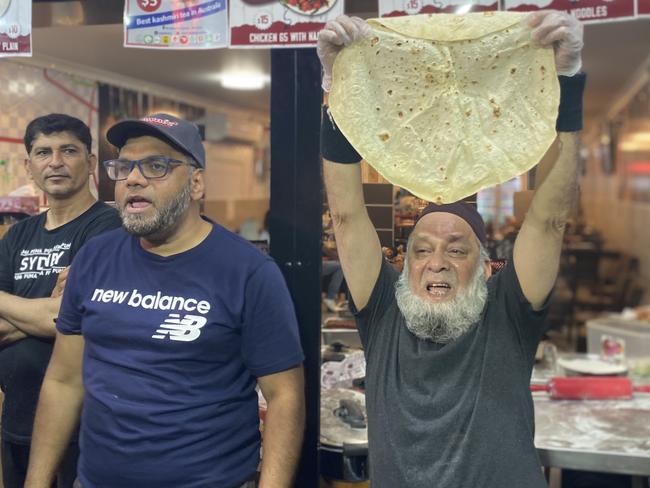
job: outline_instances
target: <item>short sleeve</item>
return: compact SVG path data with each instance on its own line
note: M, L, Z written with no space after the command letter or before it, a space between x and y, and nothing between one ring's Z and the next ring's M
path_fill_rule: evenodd
M13 292L13 276L14 272L13 267L13 260L10 242L10 234L6 234L4 238L0 240L0 291L11 293Z
M87 247L83 247L76 255L70 267L58 316L56 320L56 327L59 332L66 335L82 335L81 324L84 312L83 301L83 296L81 292L84 288L83 278L85 275L86 264L85 259L88 254Z
M370 328L371 324L376 324L380 322L380 319L390 307L395 298L395 284L399 277L399 273L387 261L382 260L380 272L368 302L362 310L357 310L356 305L351 301L351 309L357 320L357 325L364 350L368 351L371 348L369 343L371 334L374 333Z
M119 214L114 208L109 208L87 225L85 232L86 241L97 235L107 231L119 228L122 224Z
M242 332L242 355L246 365L253 375L259 377L279 372L301 364L304 359L293 303L282 274L273 261L265 261L250 277L246 285L245 294L244 316Z
M94 237L108 231L120 228L122 224L118 211L103 204L104 208L93 218L84 225L83 233L81 233L76 241L76 247L75 252L79 250L84 244ZM100 205L100 203L95 204Z
M546 326L545 320L548 313L548 298L540 310L535 310L525 296L522 289L516 273L513 260L509 259L506 265L494 278L494 292L496 299L504 302L509 316L512 320L508 321L514 327L517 338L522 347L525 357L530 360L534 357L537 346L542 336Z

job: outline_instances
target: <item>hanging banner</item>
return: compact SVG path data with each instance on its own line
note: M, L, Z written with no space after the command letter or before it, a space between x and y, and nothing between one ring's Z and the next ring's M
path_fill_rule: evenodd
M230 10L231 42L231 47L251 48L258 47L313 47L317 43L318 33L328 21L334 19L344 13L344 0L231 0Z
M504 0L504 9L511 11L533 11L551 9L567 11L581 21L593 23L629 19L635 18L635 0Z
M640 16L650 16L650 0L637 0L637 15Z
M473 12L494 11L498 10L498 0L396 0L379 0L379 13L380 17L388 17L421 14L440 13L464 13Z
M0 0L0 57L19 56L32 56L31 38L32 16L32 6L30 1L20 0Z
M210 49L228 46L228 27L227 0L125 0L124 35L124 47L131 47L157 49Z

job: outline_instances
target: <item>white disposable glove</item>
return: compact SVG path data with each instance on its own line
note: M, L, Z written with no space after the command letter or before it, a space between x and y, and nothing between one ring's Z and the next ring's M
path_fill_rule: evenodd
M364 37L370 34L371 28L363 19L356 17L350 17L342 15L335 20L328 22L319 34L317 46L317 53L322 64L323 72L322 88L326 92L330 91L332 80L332 71L335 59L338 54L343 48Z
M558 75L572 76L579 72L582 66L581 53L583 46L583 25L573 16L567 13L553 10L547 10L533 13L526 17L526 23L532 30L531 35L533 40L542 46L554 46L556 67Z

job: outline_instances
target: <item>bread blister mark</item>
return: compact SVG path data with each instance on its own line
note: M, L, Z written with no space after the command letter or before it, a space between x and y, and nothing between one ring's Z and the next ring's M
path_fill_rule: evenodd
M379 139L383 142L387 142L389 140L390 136L391 135L387 132L385 131L378 134Z
M492 107L494 117L498 118L499 117L501 116L501 110L497 103L495 102L494 98L490 98L490 100L489 100Z

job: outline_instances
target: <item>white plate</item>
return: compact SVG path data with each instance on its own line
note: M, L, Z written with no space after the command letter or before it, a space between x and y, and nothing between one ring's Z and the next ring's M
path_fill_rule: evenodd
M6 12L11 2L11 0L0 0L0 17L2 17Z
M597 359L586 359L580 358L568 359L560 358L558 361L558 365L569 371L583 374L598 375L614 375L624 373L627 371L627 367L623 365L614 364Z
M336 4L337 0L328 0L327 5L322 6L318 9L305 12L300 9L299 7L295 6L289 4L287 0L280 0L283 5L288 9L293 11L299 14L307 16L314 16L323 14L327 12Z

